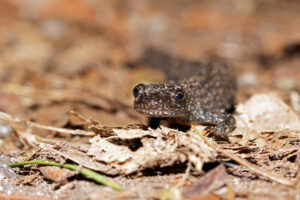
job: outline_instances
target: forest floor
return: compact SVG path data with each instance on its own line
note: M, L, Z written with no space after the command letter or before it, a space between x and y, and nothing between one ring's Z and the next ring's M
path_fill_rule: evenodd
M0 0L0 199L201 199L300 199L300 162L299 158L300 128L300 6L299 1L225 0L208 1L146 0L120 1L116 0L25 0ZM202 135L203 126L194 126L184 131L171 128L164 125L157 129L147 128L148 119L133 109L132 88L138 83L162 82L165 75L149 66L131 66L148 46L185 59L218 58L225 60L232 65L237 78L238 86L234 115L238 126L228 137L228 142L215 141ZM14 168L7 167L12 163L33 160L44 160L78 165L75 171L53 166L30 165ZM103 186L80 174L82 170L87 168L104 175L119 186L115 187Z

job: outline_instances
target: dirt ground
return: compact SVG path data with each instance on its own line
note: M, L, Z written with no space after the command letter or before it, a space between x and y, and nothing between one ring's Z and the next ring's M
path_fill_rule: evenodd
M162 199L212 199L300 199L300 162L299 158L300 124L300 2L296 0L234 0L198 1L156 0L152 1L142 0L121 1L117 0L25 0L0 0L0 199ZM166 77L162 72L149 66L132 65L148 47L187 59L216 58L224 60L233 66L238 82L234 114L237 123L235 131L228 135L228 141L215 141L202 134L203 126L194 126L186 130L174 129L163 123L158 129L148 128L148 119L133 109L132 88L139 83L161 82ZM75 170L52 166L29 165L13 168L7 166L11 163L45 159L60 164L72 164L76 166ZM99 184L82 173L86 168L102 174L118 186Z

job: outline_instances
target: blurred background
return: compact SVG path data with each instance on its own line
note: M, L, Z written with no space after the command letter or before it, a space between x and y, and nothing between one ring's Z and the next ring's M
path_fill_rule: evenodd
M298 92L300 87L300 2L296 0L217 0L189 1L167 0L134 0L128 1L107 0L0 0L0 110L15 115L45 124L60 127L81 126L83 122L70 116L68 112L73 110L85 116L94 118L107 125L122 125L145 120L132 110L132 87L140 82L163 81L164 75L160 72L145 66L132 67L129 63L133 63L143 52L146 47L150 46L174 55L190 59L197 59L205 56L222 58L233 65L237 75L240 91L246 97L263 90L278 90L282 92Z

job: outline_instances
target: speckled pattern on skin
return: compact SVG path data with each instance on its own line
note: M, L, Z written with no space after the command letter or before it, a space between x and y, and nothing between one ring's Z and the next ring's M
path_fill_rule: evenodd
M226 112L233 106L236 89L236 81L234 76L230 67L223 62L214 60L200 61L190 61L173 57L163 53L149 49L139 62L159 69L165 72L168 78L165 83L151 84L148 85L142 84L137 85L133 90L134 98L134 109L143 114L153 117L162 117L173 118L182 122L209 125L205 130L214 135L223 137L235 128L235 120L231 113Z

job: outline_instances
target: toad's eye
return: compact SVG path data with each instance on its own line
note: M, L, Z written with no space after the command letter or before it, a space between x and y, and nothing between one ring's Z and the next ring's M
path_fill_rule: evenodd
M139 90L136 86L133 90L133 96L136 97L137 97L139 93Z
M175 96L176 99L179 100L180 100L184 99L184 93L180 91L178 91Z
M133 91L133 95L135 98L141 93L142 93L145 86L144 84L140 84L138 85L135 87L134 87Z

